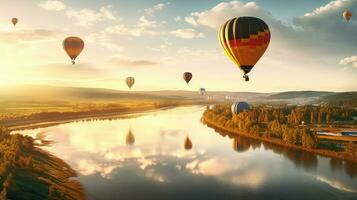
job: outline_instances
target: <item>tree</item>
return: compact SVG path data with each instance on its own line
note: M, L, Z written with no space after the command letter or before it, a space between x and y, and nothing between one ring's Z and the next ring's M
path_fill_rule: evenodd
M352 142L350 142L345 145L345 149L346 153L347 153L353 157L353 158L357 157L357 145Z
M301 142L303 147L306 148L310 148L310 149L318 147L317 146L317 142L315 137L311 131L309 129L305 128L303 129L302 130L302 135Z

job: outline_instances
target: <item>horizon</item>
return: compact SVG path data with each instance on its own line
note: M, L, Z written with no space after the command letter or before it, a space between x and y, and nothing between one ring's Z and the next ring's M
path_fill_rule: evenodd
M357 21L353 16L348 23L343 20L342 12L348 8L351 12L357 12L357 1L349 0L330 1L326 0L292 2L262 1L227 1L209 0L204 3L192 2L188 4L181 1L149 1L137 0L129 2L119 1L72 1L46 0L30 1L21 0L16 2L6 0L0 12L0 88L15 84L22 84L114 89L119 90L127 90L124 77L133 76L137 79L132 90L138 91L186 90L195 91L202 87L210 91L232 91L251 92L267 93L289 91L331 91L336 92L357 91L355 81L357 77L357 37ZM241 71L225 56L217 38L218 27L227 20L235 16L249 16L258 16L265 21L271 29L271 41L267 50L250 73L250 82L243 82ZM81 36L85 43L84 49L73 66L62 47L62 40L69 35ZM182 74L185 70L193 73L193 77L188 87L182 79ZM18 23L14 28L10 21L12 17L18 17Z

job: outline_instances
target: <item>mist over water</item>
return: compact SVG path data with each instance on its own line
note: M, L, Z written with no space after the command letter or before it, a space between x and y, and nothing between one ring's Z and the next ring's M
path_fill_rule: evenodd
M164 111L151 112L134 118L107 119L75 122L37 129L19 131L23 134L34 136L39 132L45 132L54 143L45 149L64 160L74 169L78 172L79 179L85 189L88 199L235 199L357 199L357 166L346 162L332 159L269 144L264 144L258 141L241 137L232 137L222 132L218 133L201 122L201 117L205 107L199 106L177 108ZM187 136L192 143L192 148L185 148L185 141Z

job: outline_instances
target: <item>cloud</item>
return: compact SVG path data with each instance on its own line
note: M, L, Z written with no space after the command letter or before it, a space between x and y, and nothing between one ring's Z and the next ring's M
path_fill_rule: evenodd
M148 20L145 16L141 16L139 19L138 27L141 28L153 28L157 27L157 22L155 21Z
M64 10L66 9L66 5L63 2L55 0L46 0L48 1L44 1L38 5L40 6L40 7L46 10L53 11L59 11Z
M8 31L0 31L0 39L1 43L7 43L11 44L16 43L32 43L41 42L58 39L61 34L60 32L56 31L41 29L36 29L34 30L20 30L12 32Z
M93 33L92 33L84 38L86 42L90 43L94 45L99 45L106 48L114 50L118 52L122 52L124 48L124 47L119 44L116 43L106 32L102 31L103 32Z
M181 17L179 16L178 16L173 19L177 22L181 21Z
M222 24L224 22L232 18L237 17L237 13L240 16L248 15L251 16L260 16L265 18L267 17L271 18L270 14L262 10L257 4L253 2L245 3L245 4L239 1L233 1L229 2L222 2L215 6L211 9L204 11L191 13L190 16L185 17L185 21L190 24L194 26L204 26L209 27L214 29L218 29Z
M342 14L347 8L353 12L357 12L357 1L347 0L339 0L330 2L326 5L316 9L311 12L305 14L304 16L296 18L293 21L294 25L301 28L305 37L307 38L311 38L311 42L322 49L328 49L336 51L336 49L340 49L346 53L355 50L354 45L351 44L357 44L357 23L351 20L349 24L343 20Z
M267 11L262 8L257 4L253 2L243 3L239 1L223 2L218 4L210 9L191 13L189 16L185 17L185 21L195 27L196 30L207 28L217 31L222 24L227 20L239 16L255 16L264 20L268 25L272 33L272 38L268 51L275 51L269 55L277 60L276 55L284 55L285 58L295 58L302 55L306 60L319 60L319 55L330 57L328 61L337 63L341 57L355 50L355 45L357 42L357 23L351 21L348 23L343 20L342 15L343 11L348 8L352 12L357 12L357 1L349 0L337 0L314 10L301 17L294 18L291 24L284 23L275 18Z
M163 10L169 3L160 3L158 4L157 4L150 8L146 8L144 11L147 15L152 16L153 16L155 12Z
M128 35L136 37L147 35L153 36L162 34L166 34L164 32L160 32L154 29L160 25L155 21L152 21L147 19L145 16L141 16L138 21L136 25L132 26L130 26L123 24L107 27L104 31L111 34Z
M346 65L350 65L356 68L357 68L357 55L355 56L348 57L341 59L343 60L340 60L339 64Z
M127 58L119 57L114 57L116 58L112 58L111 62L116 64L117 65L132 67L137 66L151 66L156 65L159 63L157 62L152 60L138 59Z
M114 16L114 14L112 10L112 6L109 5L101 7L99 10L86 9L86 8L80 10L70 9L66 11L66 15L71 18L75 18L77 20L77 24L81 26L91 26L101 21L106 20L114 20L118 19Z
M335 1L332 1L325 5L318 8L309 13L307 13L303 16L308 17L318 15L319 15L336 11L339 11L340 9L345 7L344 4L345 3L349 2L349 0L339 0Z
M202 32L198 32L194 29L176 29L178 30L171 31L170 34L175 35L177 37L183 38L186 39L200 38L204 38L205 36Z
M40 7L46 10L53 11L59 11L64 10L66 9L66 5L61 1L51 0L47 0L49 1L44 1L38 5L40 6Z

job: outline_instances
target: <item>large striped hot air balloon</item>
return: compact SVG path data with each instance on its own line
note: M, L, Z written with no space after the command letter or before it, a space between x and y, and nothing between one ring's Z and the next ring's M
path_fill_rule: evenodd
M262 20L258 18L254 17L238 17L229 20L222 26L219 32L219 39L220 43L228 57L244 72L243 78L247 81L249 81L248 74L267 49L270 41L270 31L268 25Z
M130 90L133 85L134 85L135 81L134 77L127 77L126 79L126 83L129 88Z
M192 78L192 73L188 72L186 72L183 74L183 78L187 84L189 83Z
M346 10L343 14L344 19L348 22L352 16L352 13L350 11Z
M84 42L81 38L72 36L71 37L67 37L63 42L62 44L64 49L70 58L72 62L72 64L75 64L75 60L82 51L84 47Z
M248 103L246 102L236 102L232 104L231 109L232 113L236 114L240 114L239 113L245 110L249 110L250 107Z

